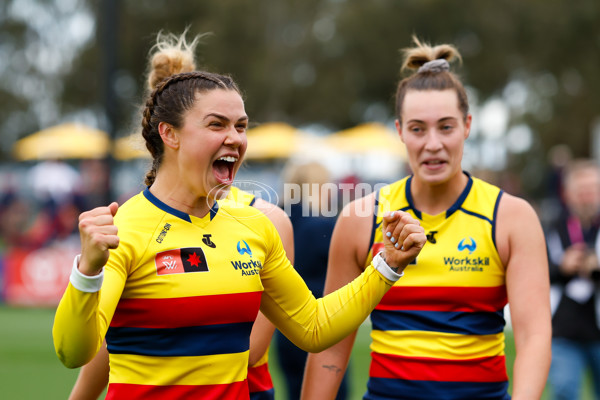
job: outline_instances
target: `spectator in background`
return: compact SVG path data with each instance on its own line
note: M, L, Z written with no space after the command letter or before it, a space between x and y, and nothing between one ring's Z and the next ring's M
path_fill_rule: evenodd
M320 298L323 294L329 247L332 232L335 225L337 213L329 212L337 209L337 204L329 191L323 188L324 184L331 182L329 170L319 162L310 162L303 164L290 164L284 172L284 181L286 185L290 185L285 191L284 203L292 221L294 236L294 248L306 250L296 253L295 268L302 277L315 297ZM292 343L280 332L276 330L275 343L277 350L277 360L284 376L289 400L299 400L307 353L300 349ZM347 380L345 375L337 399L342 400L347 398Z
M587 368L591 370L596 398L600 398L600 294L598 285L600 274L598 263L598 234L600 226L600 167L594 160L573 160L564 170L561 193L565 209L551 226L546 235L550 262L551 293L553 317L552 361L549 377L549 383L553 390L553 398L568 400L580 399L583 378Z
M42 202L51 200L55 203L59 203L79 189L81 185L81 177L78 171L66 162L59 160L46 160L37 164L30 169L26 178L36 200Z

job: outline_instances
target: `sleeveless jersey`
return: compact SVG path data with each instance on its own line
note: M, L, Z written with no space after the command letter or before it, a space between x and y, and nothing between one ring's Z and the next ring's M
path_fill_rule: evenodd
M249 365L247 378L250 396L250 400L274 400L274 389L271 376L269 371L268 360L269 351L268 347L266 351L262 356L254 365ZM226 199L234 202L240 204L252 206L255 201L255 196L249 193L239 189L235 186L231 186L230 191Z
M413 264L407 267L404 275L384 297L371 315L372 327L372 357L365 399L509 399L505 361L503 328L505 324L503 310L507 302L505 282L505 269L500 260L495 243L495 230L497 209L502 192L499 188L470 176L468 184L454 205L445 212L435 216L424 214L414 207L410 190L411 176L380 189L376 197L376 206L370 250L367 263L383 248L381 224L383 212L395 210L406 211L421 222L428 240Z
M69 283L56 312L53 330L54 346L59 357L66 366L79 366L92 358L105 336L110 358L110 374L107 398L148 399L158 398L249 399L247 376L250 331L260 309L283 332L307 351L322 351L355 329L393 284L371 266L357 279L331 296L316 300L288 260L275 227L263 213L253 207L219 201L202 219L169 207L146 189L123 204L113 219L119 230L120 245L112 251L104 270L104 280L100 292L83 292Z

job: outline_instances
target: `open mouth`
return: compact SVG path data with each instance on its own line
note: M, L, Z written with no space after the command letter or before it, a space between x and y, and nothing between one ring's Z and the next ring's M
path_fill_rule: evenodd
M213 173L217 180L220 184L229 185L233 184L234 172L234 166L238 159L232 156L224 156L214 161L213 166Z
M426 160L428 161L424 161L423 164L431 168L437 168L445 164L445 161L441 160Z

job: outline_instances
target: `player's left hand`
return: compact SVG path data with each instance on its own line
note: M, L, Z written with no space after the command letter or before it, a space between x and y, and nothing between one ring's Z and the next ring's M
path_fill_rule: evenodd
M424 246L427 240L423 227L421 227L419 221L415 219L408 213L401 211L395 211L391 212L386 212L383 217L382 229L383 233L384 251L382 256L388 265L398 273L401 273L409 263L413 261Z

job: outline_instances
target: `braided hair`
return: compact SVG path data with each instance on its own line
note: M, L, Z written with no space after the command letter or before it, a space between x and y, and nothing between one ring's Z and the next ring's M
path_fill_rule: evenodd
M150 170L146 173L145 184L150 187L154 182L164 154L164 144L158 130L159 122L165 122L179 129L183 124L184 116L187 111L193 108L198 94L217 89L233 90L241 94L238 87L231 77L204 71L197 71L194 58L194 50L200 36L196 37L191 43L185 41L185 32L181 36L159 33L156 43L152 50L148 80L148 84L151 91L147 98L142 114L142 135L145 140L145 144L152 157L152 164Z

